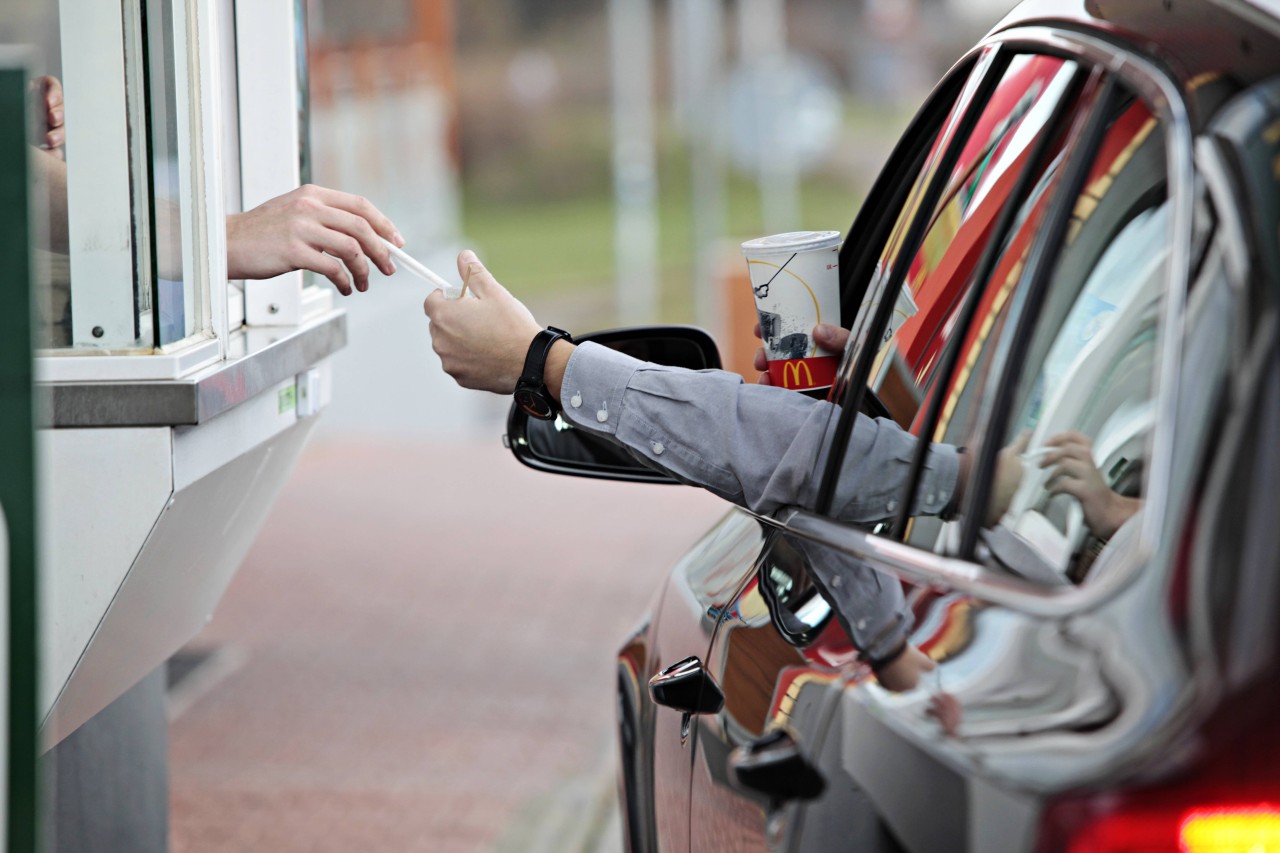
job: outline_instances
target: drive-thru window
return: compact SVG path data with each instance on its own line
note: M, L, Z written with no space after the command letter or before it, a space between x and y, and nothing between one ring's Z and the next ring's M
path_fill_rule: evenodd
M40 510L42 525L39 693L41 749L65 750L65 739L104 720L103 711L140 686L158 682L155 702L163 702L163 679L154 676L173 653L205 624L264 519L329 395L329 356L346 343L346 323L328 284L308 285L300 272L251 283L227 281L226 217L294 188L307 179L305 5L289 0L135 0L103 3L15 0L0 22L0 43L22 46L30 79L57 78L65 97L65 149L42 151L34 133L29 151L36 174L34 322ZM112 717L110 739L124 743L160 740L157 772L163 789L163 722L157 734L143 711ZM59 775L77 772L77 761L50 760ZM131 780L107 780L135 790Z

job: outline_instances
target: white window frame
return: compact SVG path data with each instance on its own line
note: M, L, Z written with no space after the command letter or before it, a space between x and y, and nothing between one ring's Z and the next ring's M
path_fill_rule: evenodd
M218 40L219 19L216 0L178 0L173 5L175 108L179 146L179 185L183 274L187 296L187 337L162 347L153 347L150 328L135 339L134 277L141 276L140 286L150 286L149 274L134 269L151 264L145 254L135 263L133 215L148 216L152 198L131 199L128 85L125 62L145 62L140 50L126 60L125 29L129 24L122 4L60 1L65 109L76 118L74 131L68 134L68 217L72 298L72 348L39 351L35 372L39 381L73 381L174 379L227 357L228 331L225 207L222 191L221 110ZM131 14L141 16L140 0L131 0ZM133 80L141 68L128 69Z
M240 177L242 207L247 210L300 186L300 143L298 121L299 100L297 66L298 51L305 47L298 44L298 9L295 0L235 0L237 80L240 127ZM303 273L291 272L271 279L245 282L244 295L245 322L249 325L298 325L303 319Z

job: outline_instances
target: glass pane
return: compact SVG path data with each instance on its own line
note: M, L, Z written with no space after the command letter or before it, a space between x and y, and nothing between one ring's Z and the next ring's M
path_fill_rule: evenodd
M936 144L877 266L877 283L854 324L865 336L869 318L894 272L906 265L904 286L895 297L895 311L878 342L878 352L867 381L874 409L884 415L874 432L897 450L889 468L874 466L877 476L897 479L886 487L856 481L870 470L852 459L869 451L854 440L845 467L847 483L842 480L837 491L856 499L878 491L888 494L878 512L886 521L898 513L900 492L913 452L913 443L893 440L892 435L921 429L926 399L943 351L955 330L955 316L970 290L972 275L1035 145L1059 107L1078 69L1074 63L1054 57L1023 55L1012 57L969 137L953 143L962 146L935 209L924 213L919 208L928 183L939 167L947 146ZM1038 219L1049 176L1056 164L1040 165L1042 173L1013 240L1004 248L1005 260L996 268L986 306L993 320L1015 280ZM926 514L937 515L952 502L954 483L935 486L920 495ZM905 256L907 231L918 216L926 216L927 229L919 249L909 258ZM948 133L959 119L953 116ZM931 457L930 468L941 463Z
M184 280L182 247L183 237L182 197L178 107L176 102L177 84L174 8L171 0L153 0L144 4L147 81L146 93L148 136L150 143L149 163L151 184L154 250L155 311L152 317L157 343L162 346L184 338L194 330L194 300L189 299Z
M1170 206L1167 201L1164 140L1147 106L1135 101L1115 119L1081 197L1022 371L1005 445L1027 446L1020 482L1004 517L987 538L991 559L1000 566L1017 560L998 549L1007 540L1036 565L1076 583L1086 578L1105 546L1140 511L1144 462L1155 416L1153 402L1158 320L1167 267Z
M40 348L68 346L71 338L70 279L66 185L67 173L64 138L65 105L62 92L61 42L59 35L59 4L54 0L20 3L0 17L0 44L22 45L33 49L40 65L28 88L32 117L29 136L32 172L36 183L34 202L46 215L34 232L34 307L33 343ZM48 108L50 103L59 105L53 115Z
M1138 507L1145 444L1151 427L1156 321L1167 248L1164 146L1148 107L1126 95L1106 107L1111 112L1108 128L1077 203L1028 352L1017 360L1018 384L1009 431L994 438L1003 446L991 502L982 510L980 555L990 566L1050 585L1082 580L1105 543ZM978 411L994 380L992 358L1006 332L1007 309L1048 198L1053 192L1063 159L1059 152L1041 175L1037 191L1023 203L1018 221L961 346L957 370L945 389L927 389L945 395L934 439L947 447L980 445L985 419ZM924 486L916 500L925 512L912 521L907 541L945 553L955 553L963 516L978 509L963 503L953 522L927 517L931 498L942 498Z

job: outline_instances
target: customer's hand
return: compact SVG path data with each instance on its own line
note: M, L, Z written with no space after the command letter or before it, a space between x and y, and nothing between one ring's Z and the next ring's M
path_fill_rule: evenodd
M908 645L901 655L876 673L876 677L881 686L888 690L899 692L915 689L924 673L931 671L936 667L935 662L914 645Z
M841 327L829 324L819 324L814 327L813 336L816 343L824 349L830 352L842 353L846 347L850 331ZM768 372L768 362L763 345L756 350L753 363L754 368L761 373L757 378L757 384L768 385L773 384ZM761 328L757 322L753 332L756 338L762 338Z
M62 85L56 77L46 75L32 79L30 86L33 93L42 103L43 127L42 136L38 146L60 159L65 159L65 109Z
M1140 500L1123 496L1113 491L1103 479L1093 458L1091 439L1076 431L1069 431L1052 436L1045 441L1045 446L1053 449L1043 457L1039 464L1042 469L1053 467L1046 488L1050 494L1067 494L1077 499L1081 504L1085 523L1094 534L1103 539L1109 539L1128 518L1134 514L1141 505Z
M327 277L343 295L350 295L353 281L355 289L363 292L368 289L369 259L387 276L396 271L389 252L378 238L383 237L402 247L404 242L391 221L365 198L313 185L305 185L242 213L229 215L227 221L228 278L263 279L300 269L313 271Z
M465 250L458 256L458 270L467 288L476 298L448 299L441 290L434 290L425 301L424 310L431 321L432 346L441 359L443 369L463 387L503 394L512 393L521 374L530 343L542 328L525 305L518 300L490 274L471 250ZM559 374L563 372L563 363L553 366L549 357L545 379L552 393L558 395Z

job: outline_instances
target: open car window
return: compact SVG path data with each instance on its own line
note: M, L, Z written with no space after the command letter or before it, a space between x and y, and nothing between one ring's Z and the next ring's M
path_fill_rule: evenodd
M1064 144L1066 125L1078 102L1091 96L1078 63L1058 57L1032 54L1006 54L986 66L985 96L964 119L950 121L947 133L937 141L876 262L873 278L853 327L852 354L868 364L865 411L880 416L875 434L908 431L919 434L925 420L923 403L939 381L941 358L950 341L967 327L956 320L971 291L978 266L999 234L1010 230L1001 213L1022 198L1027 202L995 273L987 270L982 284L999 283L985 291L989 316L983 334L988 335L1018 274L1050 188ZM847 498L866 493L865 440L852 439L848 450L836 443L834 454L847 454L837 470L830 514L839 518ZM924 489L920 495L923 514L937 515L954 501L953 485ZM885 522L877 528L884 533L901 510L901 490L893 489L879 510ZM849 394L858 389L858 379L845 376ZM911 450L899 447L900 463L910 462ZM884 299L893 302L887 318L879 307ZM1048 137L1053 144L1047 154L1041 141ZM906 476L900 464L893 476Z

